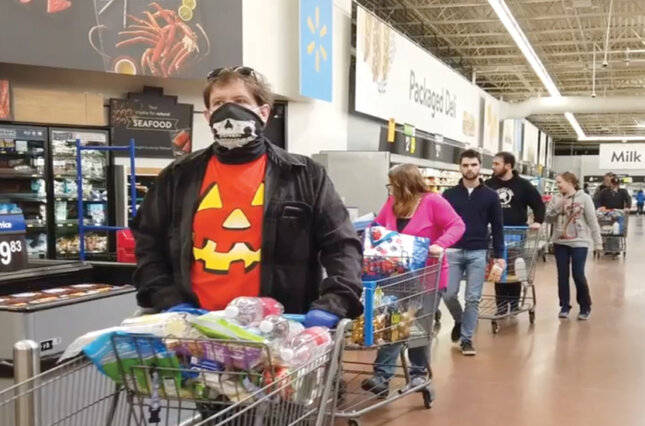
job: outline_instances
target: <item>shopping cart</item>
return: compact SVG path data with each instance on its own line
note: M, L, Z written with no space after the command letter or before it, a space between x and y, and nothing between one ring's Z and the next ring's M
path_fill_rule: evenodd
M504 256L507 266L501 277L500 283L521 283L520 295L515 296L483 295L479 307L479 319L491 320L492 330L496 335L499 331L499 320L516 316L521 313L528 312L530 323L534 324L535 318L536 294L534 284L535 267L539 252L545 245L545 236L543 228L539 230L533 230L527 227L504 227L504 234L505 245ZM510 310L505 308L510 304ZM489 274L487 270L487 279Z
M272 361L270 348L266 345L248 342L202 339L161 338L139 335L114 335L111 341L115 364L103 370L117 375L116 382L100 373L95 366L84 358L79 358L22 382L0 393L0 419L3 425L73 426L104 425L110 426L159 424L183 426L244 425L325 425L333 423L333 410L327 408L336 397L340 384L338 367L343 348L345 331L350 321L342 320L334 333L334 343L323 353L298 368L281 369ZM229 357L236 368L216 369L187 367L186 363L214 354L218 357ZM250 359L262 359L262 366L250 363Z
M365 315L353 322L351 331L348 336L340 372L342 381L341 396L331 407L336 417L347 419L350 425L359 425L359 418L365 414L416 392L421 394L425 408L431 408L434 398L434 391L431 386L432 372L429 364L424 366L427 376L421 381L413 381L409 373L406 349L421 347L429 348L433 335L433 324L439 298L438 290L442 258L432 259L430 266L396 276L375 281L364 281L364 295ZM366 380L373 376L377 350L389 350L398 351L396 358L400 359L400 365L379 365L393 370L393 376L389 381L389 389L387 393L376 393L374 389L366 385Z
M603 242L603 255L612 255L615 260L621 253L626 257L626 241L629 215L620 210L598 210L597 216ZM599 257L600 253L596 253L596 257Z

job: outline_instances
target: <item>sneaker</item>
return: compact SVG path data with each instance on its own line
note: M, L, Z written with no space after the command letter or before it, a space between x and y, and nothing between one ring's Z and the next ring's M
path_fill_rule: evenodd
M365 380L361 384L361 388L365 391L372 393L379 396L381 398L387 398L389 393L389 381L382 377L378 376L374 376L370 378Z
M461 351L463 355L468 356L474 356L476 355L476 351L471 341L467 340L463 340L461 344Z
M564 319L568 318L570 311L569 309L562 308L559 314L559 318Z
M452 342L458 342L460 338L461 334L461 323L459 322L455 322L455 324L453 327L451 334L451 338Z
M416 377L412 377L412 378L409 385L411 389L413 389L426 384L428 383L428 381L427 377L423 376L414 376ZM421 388L416 391L418 392L422 392L422 391L427 388Z
M577 317L578 320L587 320L590 318L591 312L592 311L581 311Z

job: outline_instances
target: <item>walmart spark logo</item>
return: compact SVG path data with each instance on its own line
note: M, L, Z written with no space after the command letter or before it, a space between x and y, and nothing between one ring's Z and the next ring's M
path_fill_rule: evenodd
M332 81L333 45L332 41L333 27L332 17L333 13L333 0L300 0L300 14L299 18L300 28L300 94L304 96L328 101L332 100Z
M315 26L311 17L308 17L307 20L308 27L314 37L319 33L319 38L322 39L327 35L327 26L325 25L320 29L320 8L316 5L315 12ZM316 49L316 40L310 42L307 46L307 54L311 55L315 51L315 66L316 72L320 72L320 60L321 56L324 61L327 61L327 53L323 45L321 44L318 45L318 49Z

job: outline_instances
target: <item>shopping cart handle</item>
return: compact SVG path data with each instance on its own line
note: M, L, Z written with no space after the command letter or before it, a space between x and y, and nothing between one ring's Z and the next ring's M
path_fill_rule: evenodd
M305 315L303 314L283 314L283 317L289 320L290 320L304 324L305 320Z
M526 230L530 227L526 226L504 226L504 230Z

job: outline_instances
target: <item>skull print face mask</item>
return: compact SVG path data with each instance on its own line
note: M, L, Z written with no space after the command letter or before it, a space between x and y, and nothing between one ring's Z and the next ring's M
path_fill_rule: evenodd
M221 147L230 150L243 147L254 141L262 139L264 123L260 117L253 111L237 104L231 103L226 103L212 113L210 120L210 124L213 134L215 142Z

